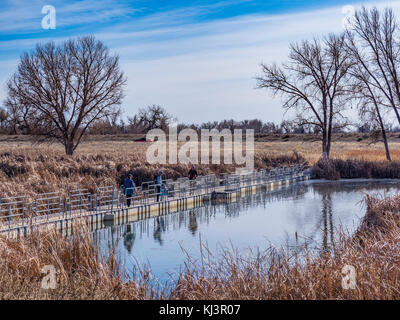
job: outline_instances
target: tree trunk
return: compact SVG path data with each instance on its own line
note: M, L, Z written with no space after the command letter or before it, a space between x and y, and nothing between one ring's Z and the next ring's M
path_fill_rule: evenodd
M326 146L326 158L329 158L330 154L331 144L332 135L331 137L331 130L330 130L327 137Z
M19 133L17 127L16 123L15 125L14 123L12 129L13 130L13 134L18 135Z
M73 155L74 149L74 145L73 141L67 140L65 143L65 151L67 155Z
M368 85L369 92L371 93L371 94L373 98L373 101L375 108L377 119L379 123L381 130L382 137L383 141L385 147L386 157L388 161L391 161L390 153L387 139L386 132L383 120L381 116L381 115L377 100L376 100L372 94L372 91ZM398 117L399 122L400 124L400 120Z
M385 148L386 153L386 157L388 161L391 161L390 153L388 144L386 134L386 132L384 128L382 128L382 135Z
M386 157L388 161L391 161L390 153L388 144L387 139L386 132L382 118L377 104L375 102L375 106L379 123L381 128L381 132L383 140L384 145L385 147Z
M322 155L324 159L328 158L328 155L326 149L326 144L327 143L323 142L322 151Z
M332 99L330 100L329 109L329 115L328 126L327 131L328 129L327 138L327 145L326 150L327 154L327 158L329 158L330 154L331 144L332 137L333 123L333 108L334 108Z
M327 142L327 135L325 130L323 130L322 137L322 150L323 158L327 158L329 157Z

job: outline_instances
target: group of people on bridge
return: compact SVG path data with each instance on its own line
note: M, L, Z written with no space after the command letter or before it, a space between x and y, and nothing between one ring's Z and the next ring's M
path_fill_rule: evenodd
M123 188L123 192L125 196L126 200L126 204L129 208L133 203L133 199L136 193L136 186L134 180L133 174L129 174L125 179L121 187ZM154 177L153 181L155 189L156 201L158 202L163 200L164 196L166 196L168 191L168 187L163 179L163 171L159 171ZM197 171L193 165L188 173L188 177L190 181L194 181L198 175Z

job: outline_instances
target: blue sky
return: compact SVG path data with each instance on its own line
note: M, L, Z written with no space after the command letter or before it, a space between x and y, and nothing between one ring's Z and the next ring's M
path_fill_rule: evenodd
M282 0L168 1L142 0L132 1L99 0L95 1L23 0L2 0L0 4L0 101L5 99L5 83L15 70L21 53L34 47L36 42L61 41L73 37L91 34L104 41L112 51L120 55L122 67L128 78L123 108L126 116L132 115L141 107L151 104L159 104L165 107L181 121L198 122L228 118L240 119L259 118L265 121L281 121L284 117L279 98L272 98L267 92L254 89L255 83L254 78L259 72L259 63L282 62L287 54L288 43L342 30L343 6L350 5L357 7L363 5L391 6L400 12L400 1L371 1L357 2L337 0ZM53 5L56 10L56 30L43 30L40 22L44 16L41 12L43 5Z

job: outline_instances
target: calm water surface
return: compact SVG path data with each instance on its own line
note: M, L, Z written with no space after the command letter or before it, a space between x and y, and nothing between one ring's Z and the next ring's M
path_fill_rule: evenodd
M127 269L132 271L134 266L146 264L151 267L153 273L161 282L171 279L182 266L185 260L185 255L182 248L195 258L200 257L200 238L213 252L217 252L222 246L229 247L233 246L243 253L250 248L265 248L269 246L296 248L305 242L320 248L328 248L334 240L338 228L350 232L354 231L366 211L362 201L365 194L392 195L400 190L400 182L396 180L358 180L331 182L314 180L303 182L241 198L239 202L230 204L210 205L200 208L135 222L120 226L114 226L94 231L94 237L105 253L112 247Z

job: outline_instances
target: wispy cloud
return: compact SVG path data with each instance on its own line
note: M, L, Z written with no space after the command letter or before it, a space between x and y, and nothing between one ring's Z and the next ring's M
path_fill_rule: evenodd
M24 1L14 0L7 0L0 5L0 34L30 34L41 31L41 21L44 15L41 12L44 5L52 4L56 9L57 15L57 23L58 27L84 27L88 24L95 22L100 23L104 23L111 19L123 19L132 15L141 9L136 9L126 4L122 4L112 0L95 0L97 1L86 0L70 3L58 0L49 1L39 0Z
M182 121L192 121L196 122L227 118L260 118L267 121L281 121L283 116L280 100L271 98L266 92L254 89L255 83L254 78L260 71L259 63L264 62L268 63L281 61L287 57L289 43L342 30L342 6L287 14L253 14L208 21L193 18L220 9L211 5L168 11L130 19L122 19L119 23L94 31L97 38L104 40L109 47L120 55L122 67L128 78L127 94L123 106L127 114L133 114L140 107L155 103L165 106ZM17 61L13 54L33 47L37 39L3 41L1 51L9 53L7 60L0 63L0 83L4 84L6 79L15 68ZM92 11L90 1L83 1L80 6L64 7L69 12ZM400 2L370 2L378 6L392 6L400 15ZM112 18L119 10L124 10L122 5L109 14ZM69 35L63 33L55 40L60 41ZM46 32L40 41L51 40ZM71 17L70 25L76 23Z

